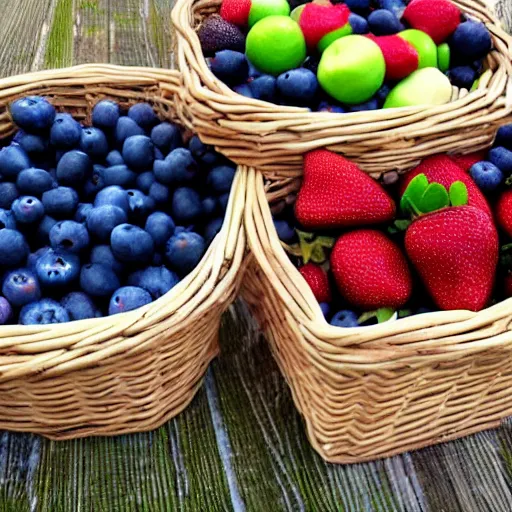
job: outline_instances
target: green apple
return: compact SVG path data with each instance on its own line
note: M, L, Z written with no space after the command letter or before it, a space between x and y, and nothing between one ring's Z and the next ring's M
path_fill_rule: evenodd
M349 35L336 40L323 51L317 74L320 85L327 93L340 102L348 104L358 104L369 100L383 84L386 70L384 57L378 45L369 39L360 35Z
M303 11L306 6L306 4L304 4L297 7L291 11L290 16L292 19L298 23L299 23L300 19L301 16Z
M436 44L428 34L416 29L408 29L397 34L398 36L407 41L417 50L419 57L419 69L429 67L438 67L438 50Z
M277 76L282 73L300 66L306 58L306 43L299 25L288 16L269 16L256 23L249 32L246 41L246 54L251 63L262 72Z
M318 50L322 52L336 40L342 37L344 37L353 33L352 27L351 27L350 23L346 23L346 25L325 35L319 42L317 46Z
M248 22L250 27L254 26L259 21L269 16L278 15L289 16L290 12L290 6L287 0L252 0Z
M438 46L438 66L441 71L445 72L449 69L450 65L451 57L451 51L449 46L447 43L443 43Z
M442 105L450 102L452 94L452 87L448 78L437 68L430 67L417 70L397 84L391 91L386 100L383 108L391 108L411 106L434 105Z

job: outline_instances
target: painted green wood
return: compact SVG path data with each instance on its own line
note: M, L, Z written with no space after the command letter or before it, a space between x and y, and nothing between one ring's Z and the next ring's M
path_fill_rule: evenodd
M235 305L226 313L221 335L222 354L209 372L204 385L188 409L182 415L153 432L115 438L93 438L59 443L28 435L0 432L0 512L141 511L255 511L457 512L512 511L512 421L493 431L381 461L345 466L326 464L309 446L301 419L293 405L291 395L272 358L267 345L242 304ZM169 17L173 0L0 0L0 72L2 76L41 68L89 62L111 62L120 64L170 66L172 31ZM501 0L496 11L508 27L512 27L512 2Z

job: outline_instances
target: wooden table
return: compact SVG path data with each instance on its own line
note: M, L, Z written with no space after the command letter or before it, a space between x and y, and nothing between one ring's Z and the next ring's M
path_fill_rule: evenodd
M502 427L457 441L373 463L348 466L327 465L311 450L289 392L269 353L267 345L241 303L226 313L222 334L222 355L212 366L205 383L192 405L180 416L155 432L114 438L98 438L56 443L34 436L0 432L0 512L46 511L51 512L92 511L248 511L263 512L286 511L377 511L432 512L512 511L512 421L505 422ZM170 22L171 0L0 0L0 75L5 76L32 70L91 62L169 67L170 63L172 30ZM507 27L512 28L512 0L498 0L496 11Z

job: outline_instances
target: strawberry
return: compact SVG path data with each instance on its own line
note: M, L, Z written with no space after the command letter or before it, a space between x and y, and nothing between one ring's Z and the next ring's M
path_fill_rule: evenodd
M347 227L382 223L392 220L395 215L395 205L393 201L379 184L365 173L355 164L341 156L326 150L317 150L307 153L304 159L304 179L296 200L295 209L296 218L304 227L312 229L325 229Z
M412 289L411 277L407 262L399 247L381 232L376 230L365 229L346 233L338 239L331 255L331 270L333 274L338 288L343 297L353 305L365 310L379 309L384 307L397 309L403 306L409 299Z
M399 188L400 192L400 196L402 196L412 179L420 174L424 174L429 182L436 182L448 188L455 182L459 181L465 184L468 192L468 205L478 208L485 212L492 218L492 213L486 199L468 174L463 171L451 158L446 155L436 155L425 159L422 163L402 177Z
M318 265L312 263L308 263L300 268L299 271L310 287L315 297L319 303L331 301L331 292L328 277L325 271Z
M498 224L505 232L509 237L512 237L512 188L504 192L500 197L497 203L496 208L496 219Z
M487 159L486 158L487 152L483 151L476 152L464 155L449 155L449 158L467 173L470 169L474 164Z
M408 256L416 268L430 294L440 309L447 310L458 310L463 309L478 311L484 308L489 300L493 287L498 258L498 235L490 217L480 209L472 206L458 206L445 208L422 216L415 220L406 231L405 245Z

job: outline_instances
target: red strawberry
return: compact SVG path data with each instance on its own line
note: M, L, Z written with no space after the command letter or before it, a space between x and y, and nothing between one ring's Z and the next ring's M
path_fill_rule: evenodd
M426 176L429 182L435 182L439 183L448 189L456 181L461 181L466 185L468 192L468 205L478 208L485 212L492 217L492 213L486 199L468 174L466 173L446 155L436 155L425 159L422 163L401 178L400 187L400 196L402 196L410 182L413 178L422 173Z
M406 232L405 245L408 256L418 271L427 289L440 309L447 310L466 310L478 311L484 308L489 300L493 287L498 259L498 251L499 245L497 232L491 218L480 209L470 206L459 206L446 208L421 216L412 223Z
M416 49L407 41L395 35L381 36L375 36L369 33L367 37L373 40L380 48L384 56L386 67L386 79L397 81L409 76L413 72L418 69L419 61L419 55Z
M449 155L450 159L460 167L466 172L469 172L470 168L476 163L481 161L486 160L486 153L487 152L483 151L476 152L464 155Z
M499 199L496 206L496 219L498 224L505 232L509 237L512 237L512 190L510 189L504 192Z
M371 310L386 307L397 309L403 306L409 298L412 290L412 282L407 262L399 247L381 232L376 230L359 230L344 234L338 239L331 255L331 269L340 292L345 299L355 306L367 310Z
M453 3L448 0L412 0L405 9L403 17L409 24L412 28L420 30L428 34L434 41L438 45L444 42L453 33L460 23L461 12Z
M345 26L348 22L350 14L349 8L345 4L331 5L323 5L312 3L308 3L305 7L300 15L299 24L304 35L307 45L311 48L315 48L324 36Z
M249 15L251 8L252 4L252 0L223 0L221 5L220 14L223 19L229 22L239 26L246 26L248 22Z
M308 263L300 268L299 271L306 281L312 290L315 297L319 303L324 302L331 302L331 292L328 277L325 271L318 265L312 263Z
M379 184L346 158L326 150L316 150L306 154L304 161L304 179L296 201L295 212L297 220L306 228L314 229L347 227L381 223L392 220L395 215L395 205L393 201Z

